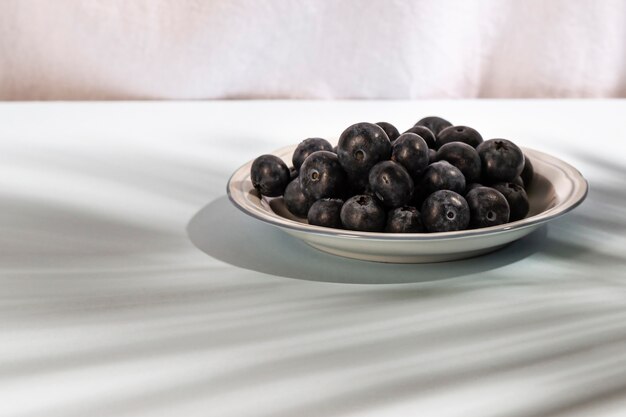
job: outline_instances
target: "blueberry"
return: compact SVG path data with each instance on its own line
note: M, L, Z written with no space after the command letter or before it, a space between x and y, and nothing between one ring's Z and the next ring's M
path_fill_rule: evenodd
M450 190L461 194L465 192L466 182L464 176L460 170L446 161L438 161L428 166L422 177L419 187L421 192L427 195L439 190Z
M434 133L429 129L423 126L414 126L403 133L413 133L418 135L424 139L430 149L437 149L437 141Z
M475 188L481 187L485 186L479 183L470 183L470 184L466 186L465 195L466 197L468 192Z
M306 217L308 210L314 201L304 195L301 189L299 179L296 178L288 184L284 192L283 199L289 211L293 214L300 217Z
M346 199L352 196L360 194L370 194L371 189L370 188L368 175L358 174L353 174L347 173L347 185L345 190L344 197Z
M299 170L302 164L307 157L312 153L318 151L332 151L333 147L327 140L320 138L309 138L302 141L296 148L293 154L292 161L293 165L296 170Z
M421 208L425 200L430 194L431 193L428 193L424 190L417 184L415 186L413 195L411 199L407 204L409 206L415 207L417 208Z
M369 195L358 195L352 197L345 202L341 209L340 215L342 224L346 229L361 231L378 232L383 231L386 225L386 214L382 206L377 202L375 198Z
M464 126L451 126L442 130L437 137L437 142L440 147L446 143L457 142L463 142L475 148L484 141L479 132L470 127Z
M286 164L279 158L273 155L265 155L260 156L254 160L251 169L251 181L255 189L261 194L265 196L274 197L282 195L290 180L290 171Z
M386 207L393 208L405 205L410 199L413 193L414 183L410 175L403 166L393 161L383 161L375 165L369 172L369 184L371 189L374 194Z
M476 150L471 146L465 143L459 142L451 142L445 144L438 149L436 156L437 161L444 160L458 168L463 174L467 182L473 182L479 179L481 174L481 160Z
M385 132L392 143L400 136L400 134L397 128L391 124L387 122L377 122L376 125L380 126Z
M337 154L340 164L347 173L354 175L366 175L375 164L381 161L390 159L391 153L391 144L385 132L380 126L371 123L361 122L348 127L341 135L337 147Z
M394 233L420 233L424 231L420 213L415 207L405 206L394 209L387 214L387 222L385 232Z
M321 199L315 202L310 208L307 215L308 223L312 225L334 228L342 228L341 218L340 217L341 209L344 203L341 199L327 199Z
M422 206L421 216L424 227L428 232L444 232L462 230L467 229L470 219L470 211L467 202L462 196L455 192L448 190L441 190L433 193L425 200Z
M481 228L503 224L509 221L510 210L506 198L498 191L492 188L486 187L478 187L471 190L466 196L467 202L469 206L471 220L469 225L473 228Z
M520 175L523 181L524 185L526 189L531 185L534 175L534 168L529 158L525 156L524 161L525 161L524 166L524 167L521 174Z
M338 197L344 192L346 184L346 175L339 163L337 155L328 151L318 151L309 155L301 166L299 178L301 185L302 192L309 198L315 200L331 197Z
M510 210L509 222L516 221L525 218L528 213L530 208L527 194L523 187L514 183L499 183L493 185L493 188L500 192L504 196L508 203Z
M518 185L522 187L525 187L525 184L521 176L517 176L519 177L515 177L511 182Z
M426 127L432 131L437 138L442 130L448 127L452 126L452 123L440 117L434 116L429 116L423 118L416 123L415 126L422 126Z
M490 139L480 144L476 149L481 159L483 174L490 180L496 182L509 182L521 174L524 166L524 155L519 147L509 140L503 139Z
M420 176L429 164L429 149L424 139L416 134L410 133L403 133L392 145L392 153L391 160L401 164L414 179Z
M292 181L298 177L299 173L300 172L293 167L289 167L290 176L290 180Z
M485 186L489 187L493 187L494 184L497 184L501 182L488 177L484 172L482 172L480 178L480 182ZM523 187L524 187L524 182L521 177L522 176L517 176L511 181L512 183L517 184Z
M436 158L436 152L434 149L430 148L429 149L429 164L431 164L437 161Z

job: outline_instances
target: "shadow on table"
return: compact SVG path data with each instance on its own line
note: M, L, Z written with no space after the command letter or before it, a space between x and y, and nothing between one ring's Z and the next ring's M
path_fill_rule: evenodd
M544 246L547 238L547 232L545 227L495 253L485 256L441 264L387 264L347 259L324 253L314 249L302 242L271 226L250 218L234 208L225 195L213 201L199 211L190 221L187 227L188 236L195 246L212 257L235 266L268 274L305 280L346 283L404 283L432 281L488 271L516 262L532 254Z

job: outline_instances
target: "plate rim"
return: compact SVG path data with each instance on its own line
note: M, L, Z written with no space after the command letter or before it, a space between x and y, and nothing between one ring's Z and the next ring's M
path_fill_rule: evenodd
M570 164L550 154L527 147L521 147L524 152L536 156L562 171L572 181L573 187L572 193L560 204L538 214L517 221L479 229L471 229L458 231L426 233L398 233L368 232L329 228L302 223L278 215L265 212L261 216L234 197L233 179L245 169L249 170L253 160L248 161L235 170L230 176L226 186L227 195L233 205L246 214L256 219L285 230L330 237L384 241L427 241L470 238L481 236L498 234L540 225L565 214L576 208L586 199L589 189L589 184L581 172ZM288 145L275 150L268 154L276 155L294 148L298 145Z

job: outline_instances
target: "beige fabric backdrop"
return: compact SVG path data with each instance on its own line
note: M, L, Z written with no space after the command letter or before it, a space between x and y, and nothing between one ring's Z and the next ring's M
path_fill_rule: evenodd
M342 0L1 0L0 5L0 99L205 98L419 98L482 97L626 97L626 0L479 0L473 1L451 0Z

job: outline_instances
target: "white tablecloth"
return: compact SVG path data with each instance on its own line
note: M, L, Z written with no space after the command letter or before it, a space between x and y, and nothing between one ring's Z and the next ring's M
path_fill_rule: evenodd
M617 416L626 413L626 247L626 101L237 102L0 104L0 415L5 416L398 416ZM456 123L474 126L487 137L501 136L553 154L577 166L591 183L588 200L572 213L497 253L467 261L430 265L389 265L347 260L319 252L238 212L225 198L225 184L231 171L255 156L310 136L336 137L352 122L388 120L404 129L427 114L441 114ZM382 278L404 284L358 285Z

